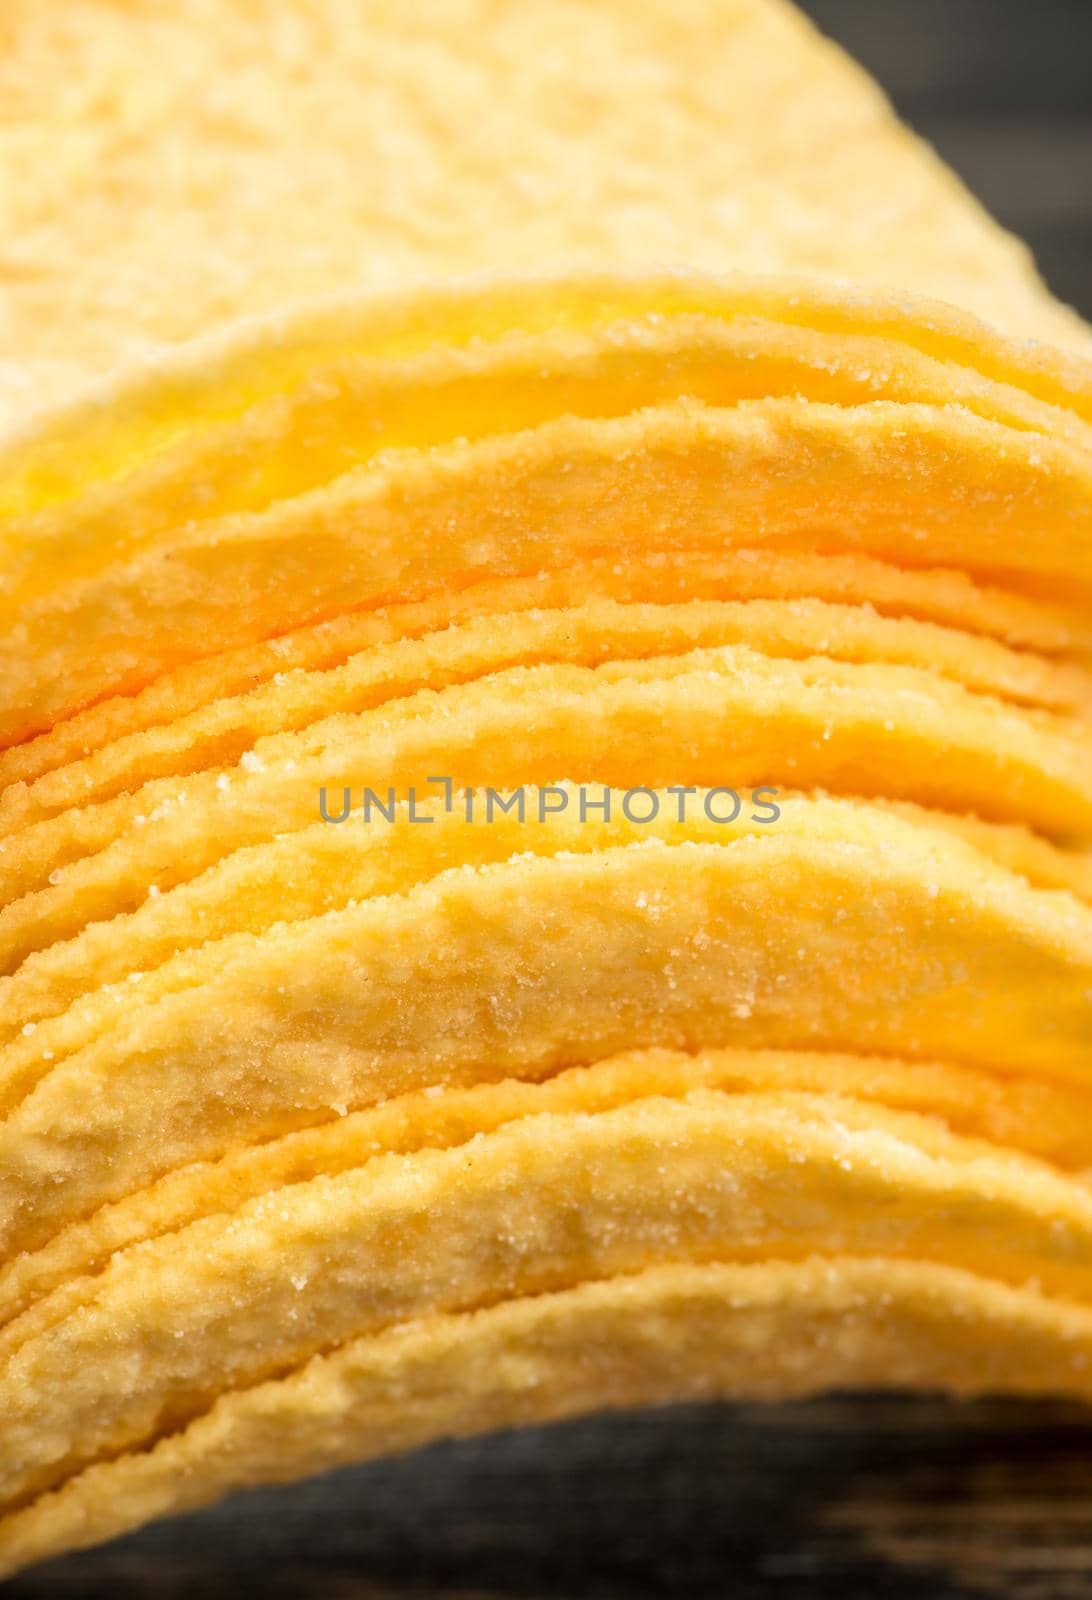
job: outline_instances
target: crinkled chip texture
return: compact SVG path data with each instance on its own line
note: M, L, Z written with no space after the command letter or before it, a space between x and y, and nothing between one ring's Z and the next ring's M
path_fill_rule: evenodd
M1092 1396L1092 336L860 71L781 0L12 0L0 17L0 1574L231 1492L458 1435L615 1407L719 1394L771 1399L854 1385Z

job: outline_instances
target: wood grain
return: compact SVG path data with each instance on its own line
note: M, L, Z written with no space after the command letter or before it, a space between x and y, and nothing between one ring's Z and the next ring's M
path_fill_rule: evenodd
M67 1558L13 1581L4 1600L222 1600L242 1596L370 1600L548 1600L607 1600L669 1596L695 1600L781 1600L806 1595L811 1600L966 1600L975 1595L1025 1600L1078 1600L1092 1593L1092 1434L1087 1416L1063 1405L955 1404L928 1398L835 1397L783 1407L687 1407L602 1418L430 1448L405 1459L363 1466L295 1487L234 1498L196 1519L159 1525L92 1553Z

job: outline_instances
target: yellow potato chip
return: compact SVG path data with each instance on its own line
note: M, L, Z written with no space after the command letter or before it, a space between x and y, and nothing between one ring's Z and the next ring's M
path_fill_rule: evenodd
M815 1252L929 1260L1020 1285L1034 1277L1044 1293L1085 1299L1092 1284L1092 1194L1039 1163L957 1137L925 1118L826 1096L746 1094L694 1088L680 1100L653 1097L595 1113L537 1114L451 1149L386 1155L337 1175L272 1191L227 1217L210 1217L115 1257L52 1322L46 1301L26 1315L27 1335L0 1367L0 1396L8 1455L0 1463L0 1504L20 1503L93 1462L197 1416L223 1391L264 1381L347 1339L440 1312L464 1311L670 1262L797 1259Z
M596 852L456 868L404 894L366 901L322 917L207 946L192 959L203 980L147 1005L127 1005L126 985L116 995L117 1021L101 1038L54 1064L0 1123L0 1251L37 1248L69 1222L188 1161L218 1157L234 1143L263 1140L426 1084L547 1075L556 1069L638 1046L811 1047L936 1059L1082 1084L1092 1068L1088 992L1092 971L1092 912L1067 894L1032 889L956 839L876 813L819 838L786 830L724 844L641 842ZM876 1005L876 972L883 973L883 1005Z
M280 1378L220 1397L204 1415L163 1435L150 1449L122 1454L87 1470L0 1521L0 1571L6 1573L69 1548L95 1544L157 1516L193 1510L241 1486L284 1482L372 1456L391 1455L440 1439L622 1407L721 1396L781 1399L851 1386L1088 1397L1092 1356L1092 1315L1087 1308L930 1261L825 1256L790 1262L652 1266L628 1275L467 1313L441 1316L347 1343Z
M239 932L253 933L328 912L373 896L403 892L453 866L503 861L516 854L584 853L637 838L726 840L761 835L770 824L770 805L749 806L733 821L711 822L699 797L659 794L655 819L631 824L615 794L609 822L601 814L603 790L587 788L582 822L580 789L563 784L564 811L545 810L560 803L560 793L544 797L528 787L521 810L509 792L492 811L488 796L478 796L476 823L430 799L414 810L439 822L415 826L404 802L396 805L392 822L349 828L320 823L235 852L194 880L148 897L134 912L86 926L78 935L32 954L14 974L0 980L0 1107L9 1104L53 1064L116 1024L128 1004L144 1004L203 980L207 973L200 956L192 961L183 953ZM1058 850L1027 831L888 802L868 803L918 827L949 833L1037 887L1062 889L1092 902L1092 859L1085 853ZM777 828L813 838L842 837L852 828L863 841L872 836L868 805L779 793Z
M1062 840L1086 838L1092 826L1092 751L1084 722L1011 706L913 668L774 659L738 646L723 646L682 655L584 668L565 664L510 669L440 692L428 691L360 715L329 718L299 732L262 740L229 771L153 781L130 795L62 813L1 842L0 891L13 898L0 914L0 963L9 973L28 955L100 918L136 909L153 883L162 889L192 878L236 849L299 829L319 816L324 787L332 797L326 814L340 815L346 786L387 796L441 773L457 784L510 788L560 779L665 788L672 784L821 787L853 795L894 797L996 820L1029 823Z
M611 1405L712 1393L782 1396L845 1383L1090 1394L1092 1259L1092 332L1048 296L1022 247L990 221L858 71L781 0L308 0L76 0L14 10L0 60L0 1571L228 1491L445 1436Z
M905 618L883 619L867 608L838 606L815 600L733 602L692 600L679 605L621 605L609 600L532 613L494 614L475 623L456 624L437 634L374 646L327 670L274 675L274 680L241 696L221 700L155 730L148 730L44 776L29 789L10 785L0 797L0 837L74 807L82 807L140 787L153 778L183 775L236 763L262 737L307 726L327 716L369 709L423 689L470 681L508 666L563 661L592 665L611 660L680 654L698 647L738 642L775 657L804 658L815 654L846 662L889 662L930 670L970 689L1019 704L1083 715L1092 714L1092 674L957 631Z
M527 1116L563 1112L592 1113L650 1096L681 1097L698 1087L740 1092L803 1090L928 1114L960 1133L1040 1157L1085 1175L1092 1164L1089 1089L927 1062L785 1051L704 1050L691 1055L654 1049L624 1055L584 1068L571 1068L539 1083L508 1079L464 1089L415 1092L258 1145L231 1150L218 1161L191 1164L67 1227L41 1250L15 1257L0 1274L0 1361L33 1330L50 1325L85 1298L95 1276L118 1251L174 1231L203 1217L234 1212L248 1200L279 1188L342 1172L380 1154L451 1147ZM48 1294L43 1312L30 1318L21 1314Z
M22 7L11 20L0 75L0 100L17 138L7 159L4 228L20 269L5 294L0 383L8 412L80 389L91 375L238 319L354 285L370 290L491 272L680 266L832 278L913 290L970 308L1011 331L1087 348L1083 326L1046 296L1022 246L999 230L933 155L901 127L872 83L780 0L725 0L681 6L655 0L636 11L624 0L537 0L498 12L476 0L413 0L395 10L374 0L324 0L302 16L278 0L243 9L181 0L167 14L147 0L120 10L100 0L72 0L62 21L47 8ZM171 60L170 82L149 83L147 61ZM63 123L52 109L67 85Z

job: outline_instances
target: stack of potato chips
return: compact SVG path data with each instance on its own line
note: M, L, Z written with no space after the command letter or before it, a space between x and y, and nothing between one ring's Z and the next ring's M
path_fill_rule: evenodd
M74 0L15 8L0 61L0 1561L5 1570L249 1485L458 1434L603 1407L716 1393L774 1397L848 1384L1092 1393L1092 337L854 67L779 0Z

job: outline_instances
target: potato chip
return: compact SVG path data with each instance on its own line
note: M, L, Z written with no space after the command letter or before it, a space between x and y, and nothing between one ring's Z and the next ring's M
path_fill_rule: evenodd
M421 452L394 452L389 460L261 514L182 526L164 544L84 579L58 580L14 613L0 645L0 737L11 742L107 693L132 692L158 674L206 652L210 636L229 647L347 608L422 596L436 587L538 569L638 542L644 550L708 550L725 544L851 549L914 565L957 564L978 572L1007 571L997 555L1003 549L1016 576L1066 582L1081 595L1092 586L1092 458L1059 441L990 423L959 410L887 403L835 408L785 398L710 409L688 400L618 420L563 419L530 432Z
M249 1199L321 1175L337 1174L381 1154L450 1147L527 1116L570 1111L588 1114L650 1096L681 1097L698 1087L737 1092L803 1090L919 1112L939 1119L956 1132L1039 1157L1086 1175L1092 1164L1089 1089L935 1063L790 1051L704 1050L693 1055L651 1049L564 1071L538 1084L512 1079L434 1094L430 1089L389 1099L373 1107L254 1146L231 1150L216 1162L191 1164L67 1227L44 1248L15 1258L0 1274L0 1355L86 1298L92 1279L118 1251L174 1231L202 1217L234 1212ZM32 1319L20 1314L48 1294L48 1305Z
M372 1456L392 1455L440 1439L622 1407L718 1396L774 1400L848 1387L946 1389L960 1394L1089 1395L1092 1317L1087 1308L929 1261L826 1257L789 1262L652 1266L633 1274L467 1313L436 1317L342 1345L284 1377L225 1395L187 1427L166 1431L151 1448L102 1462L0 1522L0 1571L7 1572L58 1552L106 1540L150 1518L193 1510L236 1488L287 1481Z
M639 842L594 853L454 869L408 892L203 948L204 980L143 1007L117 991L118 1022L100 1039L54 1065L0 1124L0 1248L6 1255L38 1246L70 1221L183 1163L222 1154L233 1143L266 1139L420 1085L533 1076L634 1047L797 1046L937 1059L1082 1083L1092 1066L1088 989L1092 973L1092 912L1066 894L1031 889L956 839L878 815L824 839L775 830L730 844ZM884 1005L876 1006L876 971L884 972Z
M630 1L291 0L77 0L12 15L0 64L0 1464L0 1571L228 1491L443 1437L610 1405L714 1393L777 1397L844 1383L1089 1394L1092 1275L1092 331L1048 296L1023 248L993 224L856 69L781 0Z
M1017 333L1087 348L1082 325L1045 295L1021 246L998 229L929 150L899 126L873 84L788 7L771 0L727 0L682 8L657 0L636 14L624 1L532 3L495 16L478 4L413 0L395 12L373 0L325 0L304 18L275 0L244 11L183 0L166 15L147 0L119 11L100 0L74 0L61 22L47 10L27 7L11 20L0 91L16 143L6 162L5 232L20 268L5 297L3 389L10 409L73 392L93 374L224 324L352 285L370 289L491 272L679 266L805 275L912 289L970 309ZM172 60L171 84L148 83L148 60ZM80 85L67 96L63 125L53 111L60 86Z
M384 1156L338 1175L279 1190L115 1257L86 1287L86 1300L49 1323L47 1302L28 1314L31 1329L0 1369L0 1399L9 1454L0 1465L0 1503L16 1504L96 1460L197 1416L225 1390L264 1381L349 1338L441 1312L466 1310L676 1261L797 1259L815 1252L930 1260L1021 1285L1034 1277L1046 1292L1082 1299L1092 1285L1092 1194L1037 1163L956 1137L926 1119L825 1096L725 1094L696 1088L680 1101L652 1098L595 1113L535 1115L451 1149Z
M1086 366L1049 349L997 338L990 330L946 306L827 288L816 282L671 274L480 281L384 299L341 298L277 323L246 323L220 338L198 340L177 351L170 362L121 376L104 405L101 393L39 420L0 457L0 500L14 557L28 536L66 538L72 523L41 513L73 499L76 517L141 515L147 534L165 526L159 498L192 496L194 474L210 482L208 500L182 500L189 516L261 507L278 493L298 493L375 452L372 444L341 425L364 408L388 443L441 443L445 436L425 402L438 380L484 383L537 355L536 394L511 393L520 416L540 421L574 407L571 396L553 404L564 369L581 381L620 344L651 355L681 347L721 353L717 365L777 374L777 356L795 365L792 391L811 381L813 399L894 399L963 404L991 419L1089 442L1077 419L1092 420L1092 384ZM404 417L402 433L390 433L391 391L411 388L417 375L422 412ZM222 457L286 445L283 460L250 461L235 479L224 473ZM101 522L83 520L84 537L107 531ZM602 402L614 416L624 407L604 392ZM101 492L116 481L121 493Z
M321 823L236 852L189 883L149 897L132 913L85 927L78 935L34 954L11 976L0 983L0 1107L35 1081L47 1067L115 1024L121 1014L118 983L127 1002L144 1004L202 979L204 969L182 953L237 932L260 933L273 925L305 919L372 896L404 891L454 865L502 861L515 854L582 853L639 837L728 839L764 833L771 812L750 807L733 821L710 822L702 797L683 797L681 817L679 795L659 795L655 819L630 824L615 794L610 821L601 818L602 792L590 786L585 793L585 820L580 822L581 796L576 787L564 784L565 811L546 810L560 801L525 789L522 821L518 809L490 811L489 797L478 796L478 822L445 811L443 802L424 801L417 814L436 818L441 825L415 826L404 802L395 807L392 823L352 829ZM906 805L872 802L907 822L953 835L1037 887L1065 889L1092 902L1092 857L1056 849L1026 831ZM841 838L848 827L869 838L869 810L864 804L778 793L778 830ZM510 792L499 798L507 808L520 805Z
M692 600L679 605L623 605L610 601L510 615L497 614L417 639L375 646L328 670L276 675L269 684L111 746L44 777L29 790L9 787L0 799L0 836L54 815L136 789L149 780L233 764L262 737L308 726L324 717L369 709L422 689L469 681L511 665L564 661L594 665L604 661L681 653L703 646L737 642L774 657L805 658L814 654L846 662L890 662L931 670L976 691L1021 704L1085 715L1092 713L1092 674L1011 650L995 642L910 619L886 619L860 607L837 606L814 600L733 602Z
M99 702L36 738L0 752L0 783L21 796L16 787L132 735L182 719L217 700L244 696L282 673L327 670L344 664L355 653L397 640L411 639L478 617L569 605L590 597L612 598L621 603L677 604L689 600L823 599L833 604L869 606L881 616L933 622L1052 657L1070 655L1092 661L1092 624L1077 608L1035 602L975 583L959 571L901 569L864 557L796 551L728 550L704 553L630 554L625 567L612 559L596 558L528 576L488 581L437 593L424 602L348 613L260 644L206 658L156 680L140 693Z
M748 314L760 296L741 285L736 296L695 284L689 304L679 285L637 284L618 293L620 317L597 305L593 316L558 303L564 290L550 286L526 307L535 332L512 326L491 339L483 334L498 313L488 301L477 308L473 344L445 346L443 317L424 305L414 315L387 306L384 320L358 331L349 316L338 353L278 385L276 364L285 361L285 338L278 336L263 378L273 391L237 415L203 428L191 416L158 454L98 483L83 461L75 500L48 501L35 515L7 520L3 541L5 565L0 591L15 605L48 588L50 572L84 576L149 547L176 525L265 508L319 487L393 449L427 448L532 429L559 417L616 418L686 396L712 407L784 396L846 406L879 400L961 407L986 420L1066 441L1087 455L1092 446L1092 430L1078 412L1092 418L1092 393L1039 398L1040 374L1013 361L1008 383L914 348L923 336L908 324L884 337L857 332L851 307L838 330L810 327L798 294L787 321L767 290L768 316ZM118 397L105 416L132 428L160 407L155 390L149 396ZM412 320L417 346L384 360L394 325ZM51 441L46 437L26 442L15 462L16 485ZM217 380L220 391L232 381L222 372Z
M456 784L512 788L565 778L618 786L714 785L821 787L854 795L895 797L1002 821L1027 822L1063 839L1086 836L1092 823L1092 751L1083 722L1022 710L911 668L776 660L734 645L586 669L567 665L516 668L352 717L333 717L298 733L263 740L230 771L154 781L133 794L47 819L5 842L0 857L0 888L13 898L0 914L0 961L9 973L26 956L98 919L136 908L152 882L162 889L195 876L236 849L304 826L319 815L323 787L334 796L333 814L338 816L346 784L385 795L444 773Z

